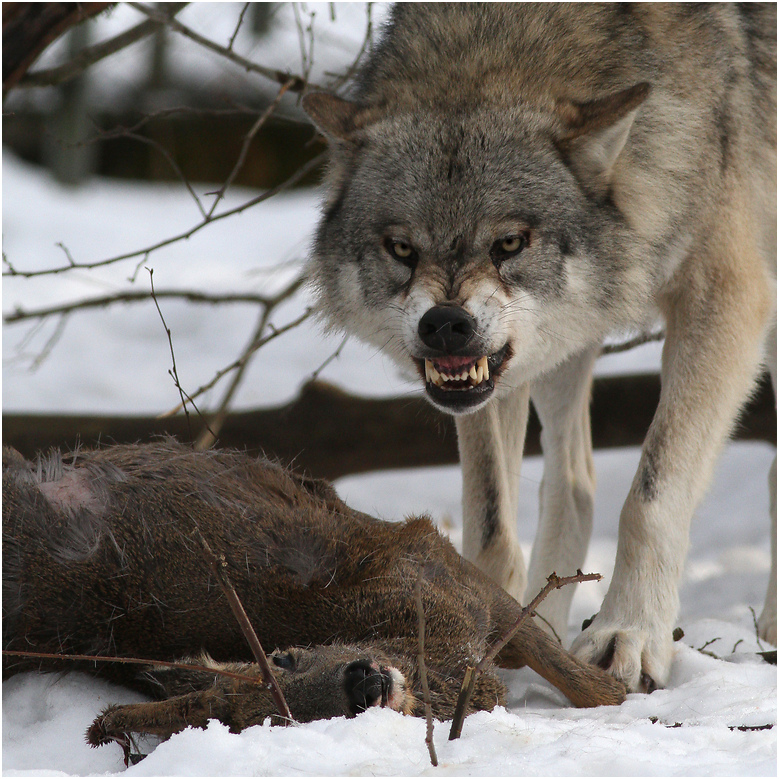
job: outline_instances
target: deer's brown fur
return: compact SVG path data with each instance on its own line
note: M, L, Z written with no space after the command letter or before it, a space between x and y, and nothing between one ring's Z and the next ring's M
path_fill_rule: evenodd
M195 537L196 527L216 553L225 555L233 584L265 649L295 647L272 653L274 668L294 717L299 721L353 714L372 705L388 705L410 714L422 714L416 661L418 624L413 590L421 567L427 662L435 717L451 717L464 670L516 619L521 606L461 556L424 516L398 523L384 522L347 507L327 483L301 477L269 461L230 452L197 453L170 440L150 445L120 446L65 455L55 453L32 464L13 451L3 453L3 649L127 656L164 660L208 654L199 663L224 664L256 678L249 648ZM215 717L237 731L275 714L273 702L264 686L202 672L146 668L106 662L81 667L147 692L161 701L109 708L88 731L94 745L128 732L169 734ZM529 620L496 659L508 669L528 665L553 683L578 707L622 702L625 688L601 671L574 659ZM504 701L504 686L490 670L481 676L471 708L488 710ZM4 675L42 666L41 661L4 657Z

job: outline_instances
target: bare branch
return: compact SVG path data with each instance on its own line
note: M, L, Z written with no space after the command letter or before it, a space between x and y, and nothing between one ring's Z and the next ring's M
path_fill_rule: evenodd
M634 338L622 343L604 345L601 350L600 356L610 355L627 351L647 343L660 341L665 338L665 331L661 330L657 332L648 332L640 334Z
M40 319L59 314L67 314L77 311L105 307L119 303L152 302L151 293L144 291L127 291L44 308L27 310L18 308L12 313L6 314L3 319L4 323L11 324L33 319ZM253 304L265 307L273 304L274 298L259 294L241 293L210 294L194 290L155 290L156 299L178 299L193 303L214 305L227 304Z
M425 631L426 627L422 597L422 588L423 568L420 562L418 569L418 574L415 586L415 600L418 617L418 665L423 695L426 724L426 735L425 742L429 752L431 763L435 768L438 764L438 760L433 740L433 726L431 697L428 682L425 658Z
M18 82L17 87L33 87L54 86L65 82L84 72L88 68L103 59L154 33L168 22L160 20L148 19L108 40L85 49L67 63L54 68L29 72ZM166 3L164 7L165 15L169 17L173 17L189 4L187 3Z
M53 332L44 345L42 349L32 362L29 369L32 372L36 371L43 363L51 353L54 348L61 338L64 331L68 316L63 314L59 319Z
M42 52L54 41L75 25L109 8L114 3L80 3L6 3L3 8L3 98L15 86Z
M304 321L311 316L312 310L309 306L300 317L298 317L279 329L274 329L273 332L254 343L249 351L245 352L242 356L229 365L217 372L211 380L202 386L188 398L190 402L204 393L216 385L221 378L228 373L241 367L246 361L250 359L251 355L267 343L301 324ZM181 410L181 404L159 416L161 418L174 415Z
M339 357L345 345L349 339L349 335L345 335L341 342L335 351L329 355L321 365L309 376L308 381L313 381L317 379L319 375L324 369L328 365L334 360Z
M58 274L73 268L86 269L101 267L137 257L147 258L151 253L172 244L188 239L209 224L242 212L251 207L270 198L293 185L322 164L326 157L325 151L298 169L295 173L282 183L272 188L236 207L204 219L187 231L160 241L148 247L91 263L80 263L73 260L68 265L36 271L20 271L4 257L4 262L9 270L3 272L3 276L9 276L27 278Z
M332 84L331 89L336 90L343 86L355 73L372 39L373 27L373 19L372 17L373 3L369 1L366 5L367 26L360 50L345 73L341 76Z
M256 678L225 670L219 667L208 667L195 664L141 658L97 655L63 654L8 650L2 650L2 655L34 659L100 662L114 662L121 663L159 666L173 669L194 670L227 677L246 682L256 682Z
M210 421L210 425L200 435L194 446L197 451L204 451L214 444L219 433L227 417L230 405L250 362L250 357L237 369L229 386L215 415ZM255 351L254 346L261 338L271 314L276 306L293 295L304 282L304 277L300 276L265 305L254 333L243 353L253 355Z
M128 131L122 134L128 138L150 146L161 154L169 164L171 168L184 185L187 190L194 200L204 220L209 218L197 194L169 151L157 141L152 138Z
M200 418L205 419L194 402L185 392L180 382L178 377L174 351L173 346L171 332L166 323L160 307L155 295L153 283L153 269L149 268L149 272L151 289L151 296L154 302L167 335L169 344L172 361L172 368L169 373L173 379L182 400L183 409L187 419L187 426L191 436L190 420L189 413L186 407L187 399L191 404Z
M194 534L199 540L204 550L210 565L220 583L230 606L249 645L262 674L263 681L265 688L269 690L282 717L287 723L294 723L294 719L276 679L271 670L264 651L247 615L238 595L229 579L227 572L227 562L223 553L217 556L211 548L194 520Z
M291 92L300 92L309 86L303 77L265 67L251 61L239 55L229 48L224 47L197 33L193 30L174 19L169 19L154 8L138 2L128 2L129 5L152 19L165 23L171 30L187 37L202 46L221 55L243 68L248 72L254 72L280 84L284 84L292 80Z
M478 675L484 671L493 661L502 648L512 639L524 620L531 616L540 603L544 600L551 591L573 583L588 581L599 581L603 577L599 574L584 574L578 569L576 576L558 577L555 572L549 576L546 584L533 600L522 609L514 623L499 640L493 643L479 663L474 667L467 667L453 718L449 736L449 740L454 740L460 737L464 718Z
M212 218L215 211L218 205L242 168L244 164L248 151L250 145L257 133L263 126L276 110L283 96L292 86L294 81L290 79L282 85L276 97L261 116L257 120L245 137L237 160L226 181L217 193L214 201L205 218Z
M603 576L597 573L584 574L578 569L574 576L559 577L553 572L547 579L547 583L531 602L524 607L514 623L501 639L495 642L477 666L477 670L481 672L492 663L499 652L513 637L525 619L532 614L538 606L547 596L552 591L571 584L592 581L600 581Z
M244 4L239 16L239 18L235 30L228 43L227 49L232 51L234 43L236 39L241 27L244 20L245 15L249 8L251 4L248 2L244 3Z

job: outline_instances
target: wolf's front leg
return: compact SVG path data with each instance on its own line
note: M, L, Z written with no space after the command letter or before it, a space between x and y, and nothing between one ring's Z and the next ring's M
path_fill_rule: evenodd
M764 606L758 622L758 631L759 637L776 645L777 641L777 460L775 455L769 474L770 527L772 563ZM767 361L776 400L777 382L777 336L776 315L766 346Z
M600 350L600 345L567 360L560 366L533 384L531 395L542 425L541 440L544 457L544 470L539 499L540 517L529 568L528 597L532 597L543 588L549 575L554 572L561 576L573 575L584 563L592 529L595 480L592 450L589 407L593 365ZM551 630L562 642L566 641L568 615L575 588L571 586L552 592L536 610L542 616L541 627Z
M752 241L748 219L741 214L732 219L723 218L705 246L679 270L672 290L663 301L667 332L663 356L661 398L642 450L639 467L620 517L617 558L613 578L599 614L571 648L582 659L605 667L632 690L648 691L667 682L672 658L672 632L678 609L677 589L685 560L692 514L708 483L720 449L752 387L761 361L761 346L773 305L770 281Z
M529 386L523 384L506 396L495 400L474 413L457 417L456 421L463 478L463 554L516 599L522 599L526 584L525 566L516 531L519 478L529 407Z

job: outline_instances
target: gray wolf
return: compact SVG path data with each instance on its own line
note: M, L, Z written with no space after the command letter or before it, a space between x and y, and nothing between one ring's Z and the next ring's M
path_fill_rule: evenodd
M601 610L571 647L580 658L601 665L636 691L666 684L672 656L672 635L691 520L719 453L764 363L776 380L776 9L774 4L398 3L348 99L324 93L307 94L303 106L331 145L328 191L309 267L323 320L380 348L419 377L432 404L456 417L464 484L464 554L516 598L537 590L551 571L563 574L582 566L591 531L594 483L588 403L593 365L604 337L663 321L662 395L620 518L616 566ZM545 465L538 532L527 573L516 536L517 489L530 398L541 418ZM773 565L758 634L776 643L776 463L771 470ZM538 609L556 635L566 637L571 590L558 592Z
M389 524L348 508L327 483L301 477L270 462L235 453L197 453L172 441L140 446L120 446L64 456L56 453L31 464L12 450L3 453L3 649L39 652L149 658L143 667L105 662L45 664L44 668L80 667L143 691L160 700L108 709L89 729L89 743L125 742L128 732L167 736L190 725L204 727L210 718L218 718L236 732L278 714L266 687L256 682L258 667L194 534L196 526L213 550L227 559L231 580L264 648L276 649L270 657L292 714L299 721L353 715L372 706L388 706L408 714L422 714L418 664L418 620L414 594L419 575L427 624L425 644L433 714L451 719L466 666L480 660L488 644L508 630L519 614L519 605L487 577L460 556L425 517ZM618 704L625 698L625 687L604 672L577 661L531 622L526 622L496 658L498 665L513 668L528 665L559 687L577 705ZM505 701L505 687L490 668L480 679L471 708L489 710ZM40 667L42 661L3 656L4 675ZM170 670L152 663L194 656L201 670ZM208 668L221 668L253 678L242 681L215 675Z

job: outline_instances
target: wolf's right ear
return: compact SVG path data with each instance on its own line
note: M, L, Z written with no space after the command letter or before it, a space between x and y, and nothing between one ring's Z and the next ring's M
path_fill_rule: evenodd
M581 103L568 100L558 100L557 113L564 128L557 144L582 183L595 194L602 194L607 191L614 165L626 142L638 110L650 94L651 88L648 83L643 82L626 89L589 102Z
M326 92L313 92L304 96L302 103L303 108L319 130L330 139L344 141L350 141L356 132L378 119L379 109L368 107L344 99Z

